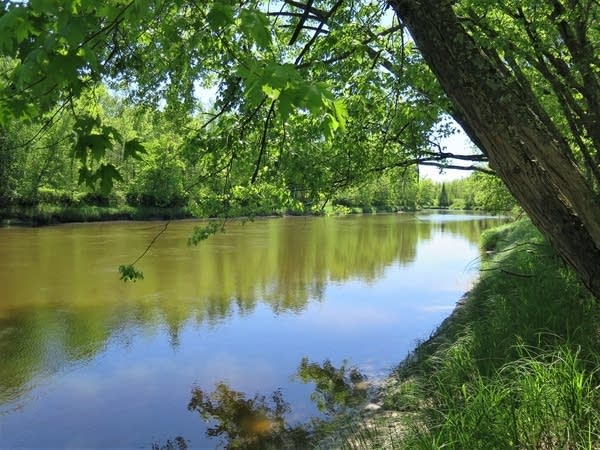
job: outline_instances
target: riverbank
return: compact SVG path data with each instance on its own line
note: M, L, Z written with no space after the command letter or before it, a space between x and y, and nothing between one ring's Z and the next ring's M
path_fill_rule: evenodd
M117 221L118 220L169 220L199 218L198 219L213 217L200 214L192 208L187 206L164 207L150 206L113 205L109 206L93 205L82 205L70 206L42 203L37 205L27 206L10 206L0 207L0 226L38 226L53 225L63 223ZM281 210L275 211L238 211L240 217L268 217L292 215L333 216L356 214L365 214L415 212L423 210L401 210L386 208L348 208L337 205L333 206L328 205L321 210L315 211L310 210L305 212ZM461 211L444 208L430 208L426 210L439 211L444 211L456 213Z
M600 307L528 221L520 221L484 233L482 247L489 252L482 262L481 279L430 339L420 344L398 367L380 391L377 402L381 409L355 417L351 425L335 433L336 445L343 448L378 448L419 449L448 448L464 449L545 448L600 448L600 395L597 388L600 384Z
M155 220L184 219L194 217L191 210L186 207L176 207L166 208L139 206L101 206L89 205L72 207L42 204L28 207L10 207L0 208L0 225L18 225L39 226L77 222L93 222L123 220Z

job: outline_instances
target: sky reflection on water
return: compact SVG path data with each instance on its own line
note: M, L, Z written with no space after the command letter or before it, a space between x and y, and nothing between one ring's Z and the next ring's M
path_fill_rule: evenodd
M479 252L476 245L482 230L498 221L489 218L451 215L420 216L402 215L331 218L294 218L259 220L244 225L234 224L196 249L184 246L194 223L174 222L141 264L147 279L135 284L119 282L116 267L133 259L161 224L110 224L74 225L36 229L0 229L0 405L0 447L147 447L183 435L192 446L213 448L216 443L205 436L206 424L186 408L194 385L209 390L221 381L240 392L269 394L280 387L285 400L292 405L291 421L300 421L319 413L309 399L312 387L291 379L303 357L340 365L346 359L371 378L383 376L408 353L417 339L428 337L474 280Z

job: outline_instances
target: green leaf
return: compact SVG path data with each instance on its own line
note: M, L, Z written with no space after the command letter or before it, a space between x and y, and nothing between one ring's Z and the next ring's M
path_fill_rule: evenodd
M195 226L192 235L188 240L188 246L197 246L200 242L205 240L212 235L217 233L219 231L223 231L223 225L216 222L212 222L205 226Z
M270 48L271 44L271 35L269 29L269 21L265 14L255 9L242 9L240 16L240 28L246 37L256 43L257 46L264 49Z
M307 88L306 93L304 99L304 106L309 109L310 112L314 114L319 112L323 108L324 104L324 98L323 91L317 84L312 84Z
M85 18L79 17L71 17L67 25L63 30L62 34L67 40L74 47L78 45L83 42L87 31L88 25Z
M278 99L281 93L281 90L272 88L271 86L267 85L262 85L262 90L270 99L274 100Z
M341 129L345 131L346 121L348 116L348 112L346 108L345 102L341 99L333 101L333 107L334 115Z
M91 152L93 160L99 161L106 154L106 150L111 147L112 143L108 135L93 133L88 135L80 136L76 148L80 150L75 155L81 155L82 149L89 149Z
M124 148L123 158L125 159L133 158L139 160L143 160L142 154L147 154L146 148L140 143L138 139L133 139L126 142Z
M79 134L88 134L92 132L93 128L100 125L100 121L99 118L87 115L83 116L77 117L74 127L74 130Z
M78 70L85 65L84 59L76 54L71 53L63 55L55 55L49 59L49 65L47 69L56 81L66 85L66 84L71 83L78 79Z
M79 173L78 184L82 184L85 183L88 187L93 188L95 179L94 174L90 171L88 167L84 165L79 168Z
M58 12L58 5L56 1L52 0L30 0L30 4L33 9L38 12L47 13L54 13Z
M111 126L106 126L106 125L102 127L102 134L109 137L117 141L121 141L123 140L122 136L119 131L115 128Z
M301 107L304 100L305 95L305 91L299 86L294 86L283 90L279 96L278 109L278 113L282 122L285 122L294 109L295 108Z
M3 14L0 18L0 34L2 37L0 40L3 49L13 48L13 37L17 44L25 40L30 33L36 31L28 15L28 10L24 7L16 7Z
M115 180L123 182L123 179L118 170L114 165L109 163L101 165L96 171L95 177L100 180L100 188L103 194L107 194L111 191Z
M114 20L121 12L121 8L117 6L113 5L103 5L96 8L95 13L96 17L102 17L107 19L110 21Z
M324 135L330 138L334 136L336 130L339 128L340 124L332 114L326 113L324 119L321 124L321 128Z
M237 75L239 75L244 81L246 85L252 84L260 80L264 77L265 67L265 63L263 60L259 59L250 56L248 57L242 57L240 62L236 68Z
M234 22L232 6L219 2L215 2L212 8L207 15L207 19L210 27L214 32L226 25L233 24Z
M125 282L130 281L135 282L138 280L143 280L144 278L143 272L139 271L132 265L120 265L118 269L120 274L120 280Z
M275 88L284 88L291 84L298 84L303 82L296 68L293 64L281 64L273 62L266 63L264 70L264 76L266 83Z
M95 75L101 69L100 62L98 58L98 54L95 52L91 46L84 46L78 50L77 54L88 66L92 71Z

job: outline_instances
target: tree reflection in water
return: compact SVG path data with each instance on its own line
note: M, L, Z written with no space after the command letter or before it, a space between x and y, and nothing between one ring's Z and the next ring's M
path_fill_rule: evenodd
M320 431L327 429L328 420L311 419L308 423L293 426L286 422L286 417L291 411L291 406L284 400L280 390L276 390L269 399L262 395L257 394L252 398L246 398L245 394L232 389L221 381L210 394L196 386L192 391L192 396L188 406L189 411L197 411L204 420L217 422L206 431L207 436L222 438L221 444L230 449L285 449L308 448ZM315 383L315 390L311 397L321 412L327 415L330 420L342 417L346 413L363 407L368 399L368 385L366 376L345 363L337 369L328 359L322 364L311 362L304 357L295 377L305 383Z
M152 450L188 450L188 445L184 438L178 436L172 440L168 440L162 445L156 443L152 445Z
M363 406L367 400L368 388L367 377L354 367L348 367L347 362L337 369L328 359L322 364L308 362L308 358L303 358L296 376L305 383L315 383L315 390L311 397L320 411L330 416L340 415L348 410L352 410Z

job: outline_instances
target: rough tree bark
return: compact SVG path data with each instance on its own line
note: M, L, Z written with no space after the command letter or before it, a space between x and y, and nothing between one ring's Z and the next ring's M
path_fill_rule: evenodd
M401 21L407 27L420 50L455 107L455 116L470 136L488 156L492 168L496 171L539 229L550 241L562 257L571 265L594 295L600 300L600 206L597 196L569 157L570 152L563 139L547 126L549 119L527 86L523 86L506 68L493 48L483 48L473 40L457 18L449 0L389 0Z

